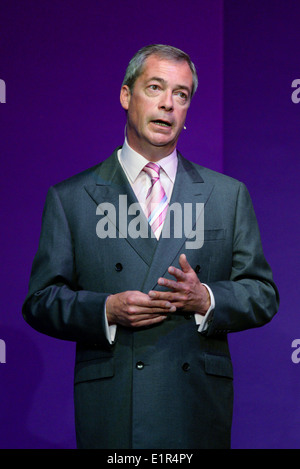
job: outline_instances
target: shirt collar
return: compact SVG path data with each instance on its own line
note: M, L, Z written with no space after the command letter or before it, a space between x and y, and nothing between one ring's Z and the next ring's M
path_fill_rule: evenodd
M121 164L129 178L133 184L144 167L149 161L143 156L138 153L130 147L127 141L126 136L123 146L119 155L119 160ZM176 147L175 150L169 155L163 158L158 162L161 167L165 172L172 182L174 183L176 175L178 161Z

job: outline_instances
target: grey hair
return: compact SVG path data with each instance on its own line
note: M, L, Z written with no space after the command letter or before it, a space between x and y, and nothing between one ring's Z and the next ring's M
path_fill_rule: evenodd
M174 61L183 61L187 62L191 70L193 78L193 84L191 93L191 97L194 95L198 86L198 78L196 69L188 54L179 49L172 46L159 44L152 44L144 47L137 52L130 61L126 70L125 76L123 81L122 86L127 85L132 93L135 82L138 77L142 74L144 65L147 58L151 55L155 55L160 58L169 60Z

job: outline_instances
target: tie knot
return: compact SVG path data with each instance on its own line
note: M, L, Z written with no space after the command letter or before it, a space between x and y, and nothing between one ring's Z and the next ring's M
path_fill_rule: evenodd
M160 174L160 166L157 164L150 162L142 169L151 177L151 179L155 178L155 179L159 178Z

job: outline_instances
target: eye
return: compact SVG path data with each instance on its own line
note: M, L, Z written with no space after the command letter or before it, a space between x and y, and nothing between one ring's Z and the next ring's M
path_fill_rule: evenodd
M159 89L159 86L156 84L152 84L148 87L152 90L155 91Z
M179 91L178 90L177 95L181 100L186 101L187 101L188 97L188 96L185 92Z
M156 97L160 92L161 88L159 84L153 83L147 86L145 90L146 94L151 97L152 96Z

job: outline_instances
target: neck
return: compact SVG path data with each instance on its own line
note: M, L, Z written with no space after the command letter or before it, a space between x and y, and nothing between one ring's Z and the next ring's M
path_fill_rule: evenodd
M156 162L168 156L175 150L176 146L177 145L167 146L157 146L150 145L146 147L141 147L137 145L136 145L129 140L131 139L127 137L127 142L130 147L149 161L154 162Z

